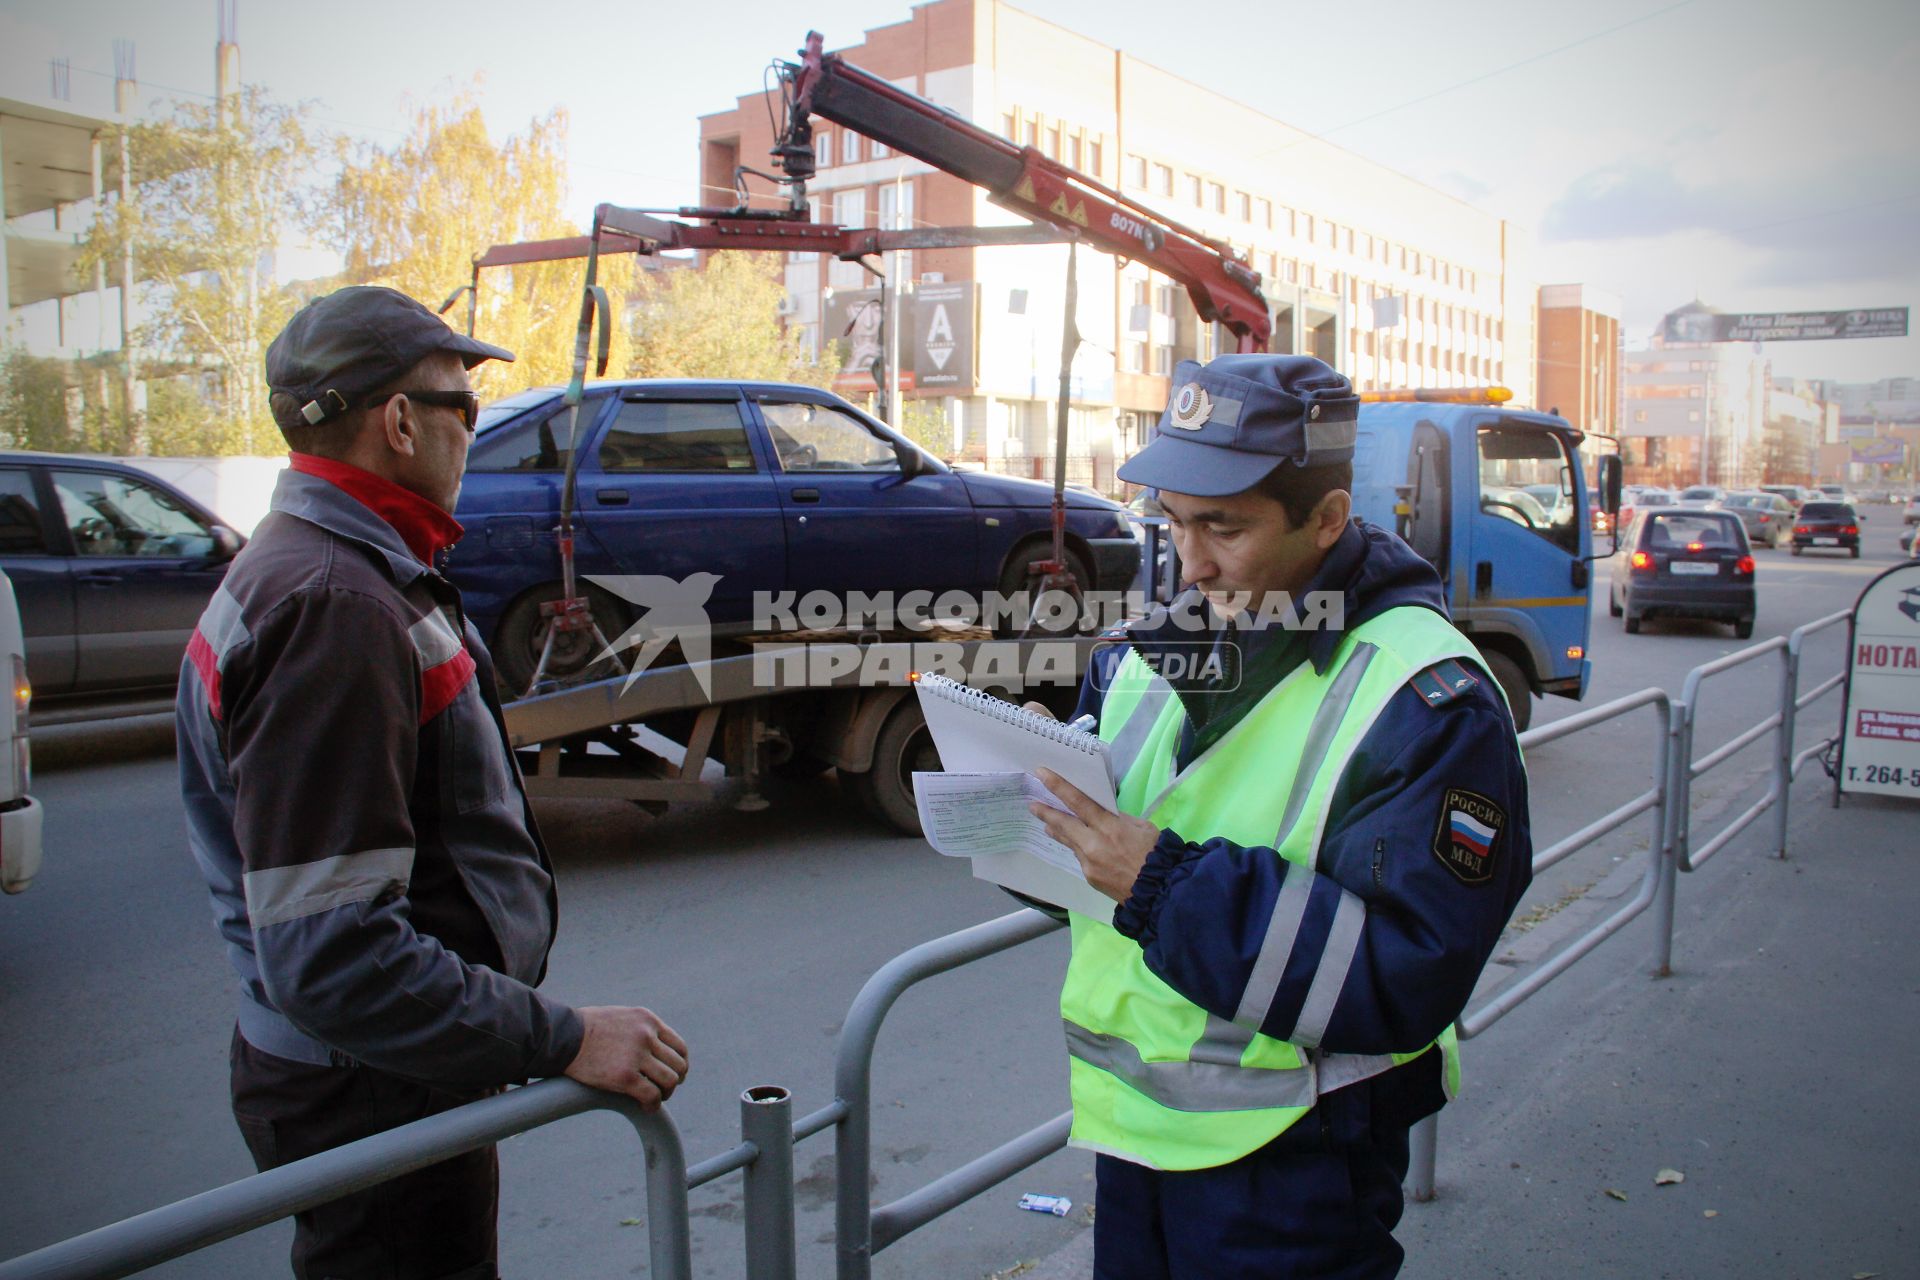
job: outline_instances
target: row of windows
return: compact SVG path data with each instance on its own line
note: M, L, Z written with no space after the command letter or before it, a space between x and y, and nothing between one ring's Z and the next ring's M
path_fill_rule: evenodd
M891 155L890 149L880 141L867 139L853 130L838 131L822 130L814 135L816 168L828 168L836 163L835 137L839 138L838 164L858 164L863 159L883 159Z
M1457 287L1472 293L1477 290L1477 272L1336 221L1289 208L1243 190L1229 191L1225 184L1189 172L1176 175L1173 167L1130 152L1125 158L1124 185L1150 196L1182 199L1189 205L1222 216L1231 216L1254 229L1278 231L1294 238L1404 271L1418 277L1430 277L1444 287Z
M1103 140L1101 136L1073 124L1024 112L1017 108L1001 115L1002 135L1008 140L1034 149L1069 168L1103 180Z

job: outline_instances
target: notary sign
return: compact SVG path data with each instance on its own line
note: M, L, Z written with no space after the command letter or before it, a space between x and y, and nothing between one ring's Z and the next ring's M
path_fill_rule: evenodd
M1671 342L1736 342L1884 338L1909 336L1909 307L1829 311L1757 313L1715 313L1703 311L1685 311L1668 314L1663 323L1664 338Z
M1859 596L1851 630L1845 705L1837 783L1841 791L1903 796L1920 800L1920 559L1882 573Z

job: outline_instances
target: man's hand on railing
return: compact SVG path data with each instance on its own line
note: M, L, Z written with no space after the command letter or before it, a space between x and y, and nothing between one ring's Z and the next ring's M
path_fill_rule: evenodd
M579 1009L586 1028L580 1048L564 1075L591 1087L630 1095L649 1113L666 1101L687 1075L689 1063L686 1042L651 1011L637 1007L588 1007Z

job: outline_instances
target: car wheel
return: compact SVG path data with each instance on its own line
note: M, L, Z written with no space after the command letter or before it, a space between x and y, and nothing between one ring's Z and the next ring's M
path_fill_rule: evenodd
M939 771L941 762L916 698L902 700L889 715L876 740L871 768L863 773L852 774L842 771L841 776L851 793L869 813L909 836L922 835L911 777L915 771Z
M1028 563L1048 555L1050 548L1050 540L1030 538L1015 547L1004 565L997 588L1001 596L1010 598L1028 589ZM1084 557L1069 545L1064 549L1068 571L1084 596L1093 586L1093 574ZM1024 629L1027 620L1024 616L1010 620L1004 631L1015 635Z
M1503 652L1480 650L1480 656L1483 664L1501 687L1513 717L1516 732L1524 732L1530 726L1532 710L1532 692L1526 677L1519 664Z
M1795 544L1791 549L1792 556L1797 557L1802 556L1803 548L1801 545Z
M1736 638L1744 640L1752 637L1754 629L1754 622L1752 618L1738 620L1734 625L1734 634Z
M1640 634L1642 627L1642 619L1629 613L1624 619L1624 628L1627 635Z
M1860 555L1860 547L1856 544L1850 548L1850 558L1858 559Z
M522 594L502 615L491 649L499 681L508 699L525 696L540 660L550 627L550 620L541 615L541 604L560 597L562 585L555 581ZM591 632L574 632L559 636L548 659L546 675L562 682L586 676L601 648ZM583 582L582 587L601 635L609 642L616 640L628 624L626 612L614 596L593 584ZM608 676L615 673L611 660L600 664Z

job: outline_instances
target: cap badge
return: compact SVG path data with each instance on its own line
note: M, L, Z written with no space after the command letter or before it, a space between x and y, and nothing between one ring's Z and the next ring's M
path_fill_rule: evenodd
M1197 383L1189 382L1181 387L1170 408L1169 420L1172 426L1179 429L1193 431L1200 430L1211 416L1213 405L1209 394Z

